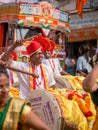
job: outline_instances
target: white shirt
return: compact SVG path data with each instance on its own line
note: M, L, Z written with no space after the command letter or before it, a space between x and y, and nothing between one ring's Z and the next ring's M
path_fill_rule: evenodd
M58 59L56 58L52 58L50 59L43 59L43 64L47 65L51 70L53 72L54 76L56 75L57 76L61 76L60 72L62 72L62 66L61 68L60 63Z
M90 64L89 65L89 61L88 63L84 56L80 56L77 60L76 72L78 70L88 69L86 70L89 72L91 72L92 68Z
M30 76L29 75L18 72L16 72L17 74L17 78L18 76L20 88L21 98L24 99L27 97L30 92ZM21 62L13 61L11 65L11 67L14 67L20 70L22 70L28 72L29 72L30 67L29 64L30 63ZM41 70L39 66L36 66L35 69L36 72L38 72L39 76L38 80L36 77L36 80L37 84L36 89L44 89L44 79L42 79L41 74ZM51 72L48 67L44 65L44 67L45 67L48 80L48 85L49 87L55 84L56 83ZM42 81L40 85L39 86L38 82Z

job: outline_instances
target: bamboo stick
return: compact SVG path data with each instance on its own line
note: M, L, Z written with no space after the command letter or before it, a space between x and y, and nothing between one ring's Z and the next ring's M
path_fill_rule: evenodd
M30 40L31 40L35 37L41 35L41 33L38 33L37 35L24 39L23 38L23 42Z
M6 66L5 67L5 68L18 72L22 73L33 76L34 78L38 78L39 77L38 74L26 72L27 71L20 70L12 67Z

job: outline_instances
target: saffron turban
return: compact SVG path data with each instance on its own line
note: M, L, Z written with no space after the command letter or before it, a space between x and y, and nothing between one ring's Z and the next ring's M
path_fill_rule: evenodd
M36 38L35 36L33 40L39 42L42 46L42 50L43 52L47 50L49 50L50 46L50 42L49 42L48 38L46 38L42 36L36 36Z
M40 50L42 50L42 46L39 42L32 40L28 46L26 48L28 55L30 56L36 52Z

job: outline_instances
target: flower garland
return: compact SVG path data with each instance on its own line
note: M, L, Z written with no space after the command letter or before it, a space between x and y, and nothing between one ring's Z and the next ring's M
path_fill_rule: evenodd
M93 115L93 111L91 111L91 99L89 94L85 93L86 94L81 94L81 95L76 92L77 91L72 91L68 90L66 91L69 92L67 97L69 100L73 100L77 102L79 106L79 107L83 113L86 118L87 118L89 127L89 130L91 130L93 126L95 120L95 116Z
M70 93L68 95L68 99L73 100L75 100L78 104L80 108L86 117L92 116L92 113L90 109L90 98L87 94L85 98L84 97L82 98L76 94Z

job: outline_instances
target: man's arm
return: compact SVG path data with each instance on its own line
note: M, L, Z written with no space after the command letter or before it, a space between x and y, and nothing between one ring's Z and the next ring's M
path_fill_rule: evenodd
M98 88L97 80L98 76L98 63L93 69L87 76L84 80L83 83L83 89L88 92L93 92L97 90Z
M54 59L56 60L59 70L61 75L70 75L68 73L63 70L60 64L60 62L58 58Z
M63 70L59 73L61 73L61 75L71 75Z
M1 56L1 60L6 61L8 61L10 57L10 56L15 49L17 47L22 45L22 41L21 40L17 40L5 53Z

